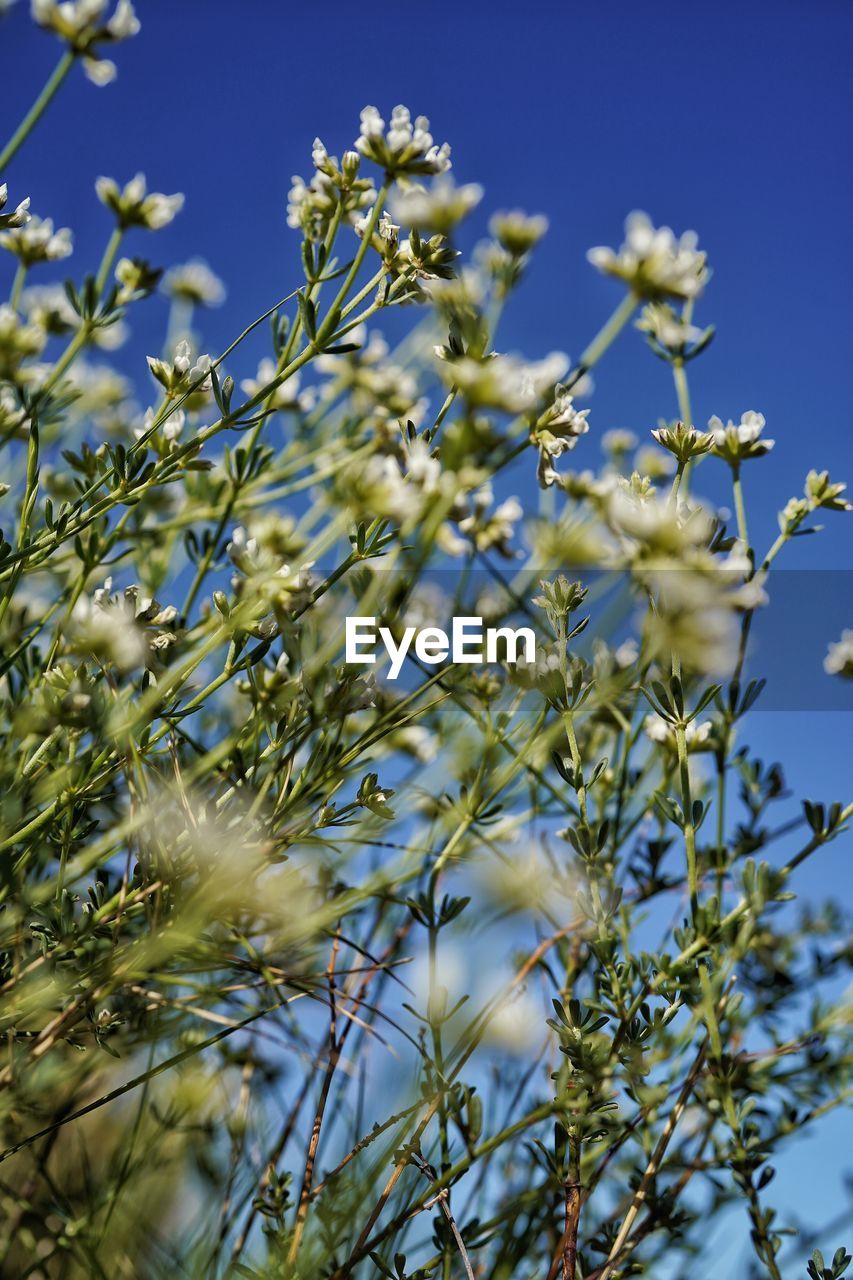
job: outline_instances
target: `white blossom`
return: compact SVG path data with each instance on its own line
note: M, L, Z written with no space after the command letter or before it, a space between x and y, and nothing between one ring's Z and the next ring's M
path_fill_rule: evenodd
M718 416L713 416L709 419L708 426L714 437L713 453L735 465L744 460L759 457L770 451L774 445L774 440L761 438L761 434L765 425L764 415L751 410L742 414L740 422L736 424L730 419L725 425Z
M481 361L469 356L450 361L441 360L439 372L446 382L457 387L471 404L498 409L513 413L523 413L536 407L549 389L553 388L568 368L568 358L564 353L553 352L539 362L526 362L512 355L495 355Z
M26 221L8 229L0 231L0 245L17 256L24 265L30 266L43 262L62 260L70 255L73 249L73 237L70 228L60 228L55 231L52 220L29 215Z
M834 675L840 675L846 678L853 678L853 630L845 629L839 640L830 644L823 665L827 674Z
M30 220L31 216L29 212L30 197L25 197L9 215L1 213L8 201L8 188L6 183L1 183L0 188L0 229L22 227Z
M169 195L154 192L148 193L145 175L139 172L121 189L113 178L99 177L95 184L98 197L104 205L113 210L121 227L138 226L157 231L171 223L184 204L184 196L180 193Z
M356 150L363 156L374 161L390 175L430 175L442 173L450 168L450 148L447 142L437 147L429 130L429 120L424 116L417 116L413 123L408 108L399 104L393 109L389 126L386 133L384 120L375 106L366 106L360 114L361 126L360 135L355 144Z
M480 203L484 193L481 185L472 183L457 186L450 175L440 175L429 189L417 184L392 193L390 202L393 215L403 225L421 230L431 230L446 234Z
M217 307L224 302L226 295L224 284L203 259L195 258L181 265L174 266L165 274L162 284L162 291L172 298L200 306Z
M698 250L696 233L688 230L678 239L668 226L656 229L646 213L635 211L628 215L625 226L625 241L618 252L606 247L592 248L587 255L590 262L600 270L623 280L636 295L648 298L664 297L691 298L699 294L707 278L706 258L704 253Z
M300 410L307 413L316 403L316 392L314 388L307 388L300 391L300 373L298 369L269 393L269 407L274 410ZM256 377L242 380L241 388L251 400L264 393L265 389L273 382L279 371L275 361L269 357L265 357L259 363Z

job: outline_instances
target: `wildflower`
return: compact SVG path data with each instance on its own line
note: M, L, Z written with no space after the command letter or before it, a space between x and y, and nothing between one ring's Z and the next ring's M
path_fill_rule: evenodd
M296 371L278 385L269 393L268 406L271 410L299 410L307 413L316 403L316 390L310 387L300 391L300 372ZM279 371L275 361L267 356L259 362L256 378L241 380L241 388L251 400L263 393L275 379Z
M632 431L622 428L614 428L604 433L601 439L601 446L604 451L616 458L624 456L636 447L638 443L638 439Z
M144 174L139 173L121 189L113 178L99 177L96 182L96 193L103 204L115 213L119 227L125 229L136 226L158 231L171 223L184 204L184 194L177 193L170 196L154 192L148 193Z
M387 819L396 816L387 801L394 795L394 789L380 786L377 773L368 773L362 780L357 793L357 803L376 815Z
M24 361L40 354L47 342L47 335L43 327L37 323L22 322L14 309L7 304L1 304L0 309L0 378L11 378Z
M182 265L175 266L165 273L162 284L162 291L173 300L181 301L197 306L218 307L224 302L226 295L225 288L222 282L203 259L194 259Z
M626 239L618 253L608 247L595 247L588 252L588 260L601 271L623 280L638 297L657 299L663 297L692 298L698 295L707 279L706 256L697 249L697 235L690 230L677 239L669 227L655 229L646 213L635 211L625 220Z
M298 175L293 175L287 208L287 225L295 229L301 229L309 240L316 241L324 238L335 215L339 212L341 219L351 223L357 219L361 210L372 205L377 194L371 179L359 176L361 158L355 150L345 152L340 163L336 156L330 156L320 138L315 138L312 154L315 172L309 185Z
M748 411L741 415L740 424L735 424L731 419L724 425L719 417L713 415L709 420L708 426L714 437L713 454L736 468L743 461L763 456L773 448L775 441L760 438L766 421L763 415L754 411Z
M155 379L163 386L169 396L175 397L189 390L207 392L210 387L210 371L211 363L209 355L200 355L193 361L191 348L188 340L181 340L176 344L171 362L151 356L147 357L148 366Z
M144 259L123 257L118 262L115 269L115 277L120 287L117 299L119 305L144 298L152 293L162 275L162 269L154 268Z
M714 432L699 432L696 427L677 421L673 427L667 426L652 430L651 434L658 443L672 454L680 463L685 464L692 459L710 451L714 445L716 438Z
M145 412L143 419L133 429L134 437L138 440L144 439L161 458L176 450L178 440L185 426L186 416L183 410L175 410L160 424L153 408L149 407Z
M678 358L682 360L691 359L707 346L714 336L713 326L703 330L689 323L669 305L663 302L650 302L644 307L636 327L647 334L649 344L656 354L667 360Z
M0 384L0 439L7 439L11 436L19 434L27 420L26 411L20 406L11 386L7 384ZM3 485L3 493L8 492L8 486Z
M439 370L445 381L456 386L472 405L497 409L516 414L535 409L547 390L551 389L568 367L568 359L563 353L553 352L541 361L528 363L510 355L494 355L484 360L477 360L469 356L445 362Z
M388 177L418 175L435 175L447 171L451 165L449 144L436 146L429 131L429 120L424 116L417 116L413 125L409 109L399 104L392 111L390 124L386 134L385 123L375 106L366 106L361 113L361 131L355 145L357 151L366 158L372 160L384 169Z
M643 723L643 730L650 740L664 746L674 755L678 751L674 725L655 713L647 716ZM684 728L687 750L691 752L711 749L709 742L712 726L710 721L698 722L694 720L687 723Z
M26 221L0 233L0 245L17 256L22 265L29 267L38 263L62 260L71 254L73 247L72 232L67 228L54 229L52 220L31 216Z
M148 599L139 602L138 588L130 587L120 596L111 596L112 581L109 577L102 587L95 591L92 597L81 597L75 604L71 619L71 647L76 652L92 656L115 667L120 671L127 672L146 664L151 654L149 640L142 622L150 622L156 625L173 623L177 615L175 610L161 611L156 602Z
M512 257L520 257L529 252L545 235L549 225L547 217L540 215L529 216L518 210L494 214L489 223L489 230L501 247Z
M396 256L388 263L389 272L397 276L408 276L414 285L414 281L449 280L454 276L453 264L459 254L448 245L443 235L438 233L426 240L422 239L417 230L413 229L409 238L400 242ZM409 296L411 300L423 300L424 292L418 285Z
M446 235L479 204L483 196L483 188L478 184L466 184L457 186L449 175L440 175L430 189L414 184L401 191L393 193L391 199L392 212L401 224L421 230L429 230Z
M84 72L95 85L102 86L115 79L116 67L110 60L102 57L97 45L119 43L136 35L141 28L130 0L119 0L111 17L105 21L104 16L109 0L32 0L32 16L40 26L53 32L77 54L82 56Z
M468 548L472 544L480 551L494 550L508 560L515 554L510 544L513 537L516 525L523 515L521 504L516 497L510 497L493 508L494 497L491 484L486 483L473 493L467 513L457 520L458 527L466 540L462 548Z
M839 640L830 644L823 665L826 673L832 675L839 675L845 678L853 679L853 630L844 630Z
M805 495L812 509L822 509L840 511L848 511L853 509L850 502L842 496L848 487L845 483L831 483L828 471L818 472L812 469L808 474L805 486Z
M8 188L6 183L1 183L0 188L0 230L23 227L29 221L31 216L28 212L31 198L27 197L20 202L12 213L7 214L1 213L8 201Z
M559 478L552 463L558 458L575 447L577 440L589 430L587 419L590 410L576 410L573 396L566 388L557 384L553 404L542 414L531 433L531 439L539 451L537 475L541 487L548 488Z
M657 449L650 445L642 445L638 451L634 459L638 472L652 481L658 481L671 476L676 469L676 463L673 457L663 454Z

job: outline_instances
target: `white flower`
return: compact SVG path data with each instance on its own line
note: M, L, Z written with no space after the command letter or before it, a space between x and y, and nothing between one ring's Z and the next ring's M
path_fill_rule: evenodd
M654 712L646 717L643 724L644 731L650 740L665 746L674 753L678 750L674 726ZM706 750L712 727L711 721L705 721L700 724L694 720L685 725L685 735L687 751Z
M71 619L71 645L77 652L91 655L115 666L121 671L127 672L145 664L149 655L149 644L144 631L136 622L135 611L110 602L111 579L107 579L103 588L98 589L91 598L83 596L75 604Z
M210 369L212 364L208 354L199 355L193 363L192 349L188 340L181 340L176 344L171 362L151 356L147 357L148 367L155 378L172 397L188 391L205 396L211 391Z
M737 465L742 461L764 455L774 447L774 439L760 439L766 421L762 414L751 410L742 414L740 423L736 424L730 419L725 425L718 416L713 416L709 419L708 426L714 437L713 453L733 465Z
M30 197L25 197L11 214L0 213L0 229L22 227L29 221L31 216L29 213ZM0 212L6 206L8 199L8 188L6 183L1 183L0 188Z
M224 285L204 260L197 258L172 268L165 274L162 284L162 291L170 297L201 306L218 307L225 301L226 293Z
M840 675L846 678L853 678L853 630L848 629L843 631L840 639L830 644L823 666L826 673L832 675Z
M85 74L94 84L101 86L110 83L116 76L116 66L109 60L102 57L99 48L101 44L119 43L136 35L141 27L130 0L119 0L111 17L105 21L106 0L32 0L32 16L39 25L55 34L82 58Z
M547 232L549 224L547 217L540 215L529 216L519 209L507 212L496 213L489 222L489 229L502 248L515 257L521 256L537 244Z
M558 384L556 388L554 401L541 416L531 434L532 441L539 449L537 475L541 487L548 488L559 478L552 464L558 458L575 447L579 437L587 433L589 429L587 418L590 410L577 410L571 393Z
M375 106L366 106L361 113L361 133L355 144L356 150L363 156L374 161L390 175L410 174L417 175L430 175L442 173L450 168L450 147L446 143L439 147L435 145L429 130L429 120L423 116L416 117L413 125L409 109L399 104L393 109L390 124L386 134L385 123Z
M663 303L651 302L644 308L640 318L636 323L636 327L647 334L656 341L659 346L671 352L681 352L689 345L697 342L704 337L706 332L687 322L671 307Z
M671 297L692 298L699 294L707 278L706 257L697 247L697 235L690 230L677 239L669 227L655 228L646 213L635 211L627 216L625 241L618 253L608 247L595 247L588 252L588 260L601 271L621 279L639 296L647 298Z
M24 265L29 266L42 262L62 260L71 254L73 249L73 234L67 227L54 231L52 219L44 219L34 216L28 216L26 221L0 233L0 245L16 255Z
M523 413L536 407L546 392L555 386L568 367L568 358L564 353L554 352L540 361L529 363L509 355L496 355L481 361L467 355L452 361L442 361L438 371L446 382L457 387L470 403L483 407L489 407L513 413Z
M458 187L449 175L441 175L429 189L418 184L393 193L391 199L392 212L402 225L422 230L429 230L446 234L480 203L483 196L483 188L478 184L465 184Z
M165 195L161 193L147 193L145 174L139 173L121 189L113 178L99 177L95 185L98 198L115 213L120 227L140 226L152 230L158 230L171 223L184 204L184 194Z
M296 410L309 411L316 402L316 391L311 387L300 392L300 372L296 371L269 393L269 407L274 410ZM279 371L273 358L266 357L259 362L256 378L241 380L241 388L251 400L263 393L276 377Z
M0 378L11 376L24 360L39 355L46 344L47 334L40 324L22 322L16 311L7 304L1 304L0 309Z

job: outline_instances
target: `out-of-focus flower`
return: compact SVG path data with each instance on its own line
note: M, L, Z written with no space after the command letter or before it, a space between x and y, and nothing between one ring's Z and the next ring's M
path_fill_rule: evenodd
M831 482L828 471L818 472L812 469L808 474L805 486L805 496L812 509L820 509L840 511L849 511L853 509L850 502L844 497L847 487L846 483L840 482Z
M70 255L73 249L73 238L70 228L61 228L55 231L52 220L31 216L26 221L0 232L0 245L17 256L20 262L27 267L44 262L61 260Z
M296 371L270 393L269 408L276 410L299 410L307 413L316 403L316 390L310 387L300 391L300 373ZM274 381L278 371L275 361L268 356L260 361L256 377L242 380L241 388L252 400Z
M424 116L419 116L412 122L410 111L405 106L399 105L393 109L389 127L385 131L385 122L375 106L366 106L361 113L361 132L354 146L360 154L381 166L389 177L411 175L420 176L441 174L450 168L450 148L447 142L437 147L429 130L429 120Z
M638 297L653 299L671 297L689 299L699 294L707 278L706 255L697 249L697 234L689 230L678 239L668 226L656 229L646 213L635 211L626 218L624 243L618 252L606 247L592 248L587 255L590 262L603 272L623 280Z
M490 219L489 230L501 247L513 257L520 257L529 252L546 234L549 226L548 219L543 215L526 215L521 209L497 213Z
M644 307L636 327L647 334L649 344L657 355L671 361L677 358L684 360L691 359L702 351L709 344L714 334L713 325L703 330L691 324L675 311L673 307L663 302L650 302Z
M725 425L718 416L712 416L709 420L708 426L714 437L713 454L736 467L743 461L763 456L773 448L775 441L770 439L762 439L761 434L765 424L764 415L751 410L742 414L740 423L736 424L730 419Z
M1 183L0 188L0 229L17 228L24 226L30 220L31 216L29 212L30 197L24 198L11 213L6 214L2 213L8 201L8 188L6 183Z
M432 231L446 235L479 204L483 196L483 188L478 184L466 184L457 186L450 175L441 175L428 190L419 183L393 193L390 200L392 213L401 225L415 228L421 231Z
M601 446L605 452L616 458L621 458L637 446L638 440L633 432L624 428L611 428L601 438Z
M508 560L515 554L511 545L516 525L523 515L521 504L516 497L510 497L494 507L494 494L490 483L486 483L474 492L465 504L466 515L457 516L456 522L463 539L442 539L445 550L460 554L470 549L472 545L482 552L494 550Z
M115 277L120 287L117 300L120 306L150 295L156 287L162 275L162 269L152 267L145 259L121 257L115 268Z
M105 661L124 673L149 663L154 654L167 648L176 639L173 627L177 619L177 611L174 606L163 607L153 598L140 595L138 586L130 586L121 593L112 596L112 581L109 577L102 587L96 590L91 597L83 596L75 604L71 619L70 641L73 651Z
M853 630L843 630L840 640L830 644L823 665L827 674L853 679Z
M102 203L113 211L121 229L137 226L158 231L171 223L184 204L184 196L180 193L169 195L154 192L148 193L144 174L139 173L121 189L113 178L99 177L96 182L96 192Z
M119 0L110 18L105 18L109 0L32 0L32 16L39 25L55 34L82 58L85 73L94 84L101 86L111 82L116 77L116 66L109 60L101 56L98 45L119 43L136 35L141 28L131 0Z
M470 404L480 407L497 409L516 414L535 409L547 392L555 386L568 367L568 357L555 351L539 362L526 362L509 355L495 355L481 361L467 355L454 360L446 360L440 354L439 372L445 382L456 386Z
M162 282L162 291L170 298L197 306L218 307L224 302L226 295L225 286L203 259L193 259L184 264L175 266L166 272Z
M12 378L24 361L40 354L47 342L47 334L41 325L22 321L14 309L7 304L1 304L0 309L0 378Z

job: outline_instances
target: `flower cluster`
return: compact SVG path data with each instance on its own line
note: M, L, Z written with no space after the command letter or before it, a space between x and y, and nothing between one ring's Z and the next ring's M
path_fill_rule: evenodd
M73 249L73 238L70 228L61 228L55 231L52 219L42 219L34 215L27 217L26 222L21 223L0 232L0 245L16 256L24 267L28 268L38 263L62 260L70 255Z
M168 195L154 192L148 193L144 174L139 173L121 189L113 178L99 177L96 183L96 192L102 203L113 211L116 216L119 227L125 229L136 226L152 230L159 230L170 224L184 205L184 195L179 193Z
M314 142L312 157L315 172L309 184L298 175L293 175L287 208L287 226L301 230L309 241L319 241L325 237L336 218L353 224L359 217L362 211L373 204L377 194L372 181L360 175L360 157L356 151L345 151L341 160L329 154L318 137Z
M366 106L361 113L361 131L355 145L358 152L383 168L388 177L428 176L444 173L451 167L450 147L446 142L437 147L429 130L430 124L426 116L418 116L413 122L408 108L399 104L393 109L387 133L384 120L375 106Z
M726 461L733 467L738 467L741 462L764 456L773 448L775 441L763 438L761 434L765 425L764 415L751 410L744 413L737 424L730 420L725 425L717 415L710 418L708 425L714 439L713 450L714 455Z
M133 37L140 31L140 24L130 0L118 0L115 9L109 18L104 17L110 0L32 0L32 16L37 23L63 40L75 54L81 56L85 73L94 84L102 86L111 82L116 76L116 65L100 53L99 46L118 43Z
M595 247L588 252L588 259L598 269L623 281L637 297L652 299L670 298L687 299L697 297L708 278L705 254L697 249L698 238L694 232L688 230L678 239L668 226L656 229L646 213L635 211L628 216L625 226L625 241L618 252L606 247Z

